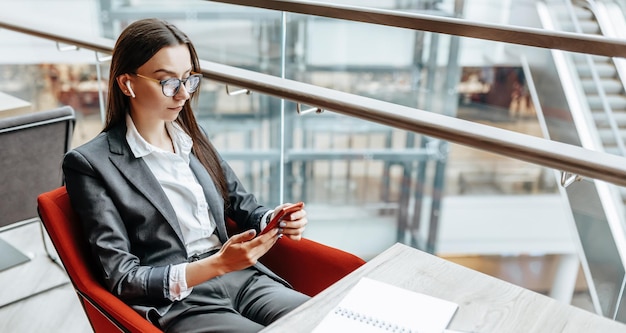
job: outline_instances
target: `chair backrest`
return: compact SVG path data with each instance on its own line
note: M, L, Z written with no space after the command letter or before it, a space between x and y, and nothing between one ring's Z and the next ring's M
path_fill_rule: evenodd
M77 217L73 211L65 187L61 187L37 196L39 215L62 262L75 289L86 314L95 332L161 332L160 330L103 287L94 274L95 270L90 255L90 250L81 229Z
M74 110L68 106L56 109L29 113L11 117L0 118L0 168L0 213L0 228L19 222L37 217L36 198L40 193L54 189L62 185L62 172L61 165L64 154L69 148L75 120Z

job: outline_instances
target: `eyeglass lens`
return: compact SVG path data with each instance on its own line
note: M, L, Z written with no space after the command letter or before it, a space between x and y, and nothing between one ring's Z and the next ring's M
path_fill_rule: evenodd
M190 76L184 80L180 80L176 78L172 78L162 81L161 80L163 94L168 97L174 96L178 91L180 87L181 83L185 85L185 89L186 89L188 93L192 93L196 91L199 85L201 78L201 74L195 74Z

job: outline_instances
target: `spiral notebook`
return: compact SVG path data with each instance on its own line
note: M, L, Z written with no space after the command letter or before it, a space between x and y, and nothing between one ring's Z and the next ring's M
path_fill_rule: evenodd
M385 283L367 278L362 278L357 283L331 312L327 314L313 332L318 333L340 332L385 333L391 332L404 333L439 333L443 332L451 320L458 307L456 303L404 289Z

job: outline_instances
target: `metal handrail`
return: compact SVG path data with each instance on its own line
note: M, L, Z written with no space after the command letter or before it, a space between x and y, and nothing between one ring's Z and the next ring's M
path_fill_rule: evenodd
M302 14L404 28L493 41L522 45L599 55L618 57L626 57L626 40L599 36L576 33L551 31L535 28L485 23L456 18L437 16L411 12L404 12L339 4L300 0L206 0L212 2L216 2Z
M593 151L575 146L477 123L391 103L282 78L207 61L201 61L202 72L207 78L220 82L245 87L253 91L309 105L314 105L322 109L365 120L438 138L460 144L583 176L607 181L622 186L626 185L626 158L619 156Z
M373 122L430 136L456 143L583 176L606 181L626 187L626 158L585 149L575 146L446 116L378 100L346 93L274 76L207 61L201 61L202 72L205 77L220 82L241 87L266 94ZM20 24L0 16L0 27L64 43L73 43L82 48L104 53L111 53L114 42L110 40L99 40L92 37L81 37L55 32L52 27L38 28L34 24L24 23ZM598 49L600 44L616 47L616 43L595 41L593 43ZM572 45L578 42L586 43L582 36L573 36ZM532 34L527 37L532 40Z

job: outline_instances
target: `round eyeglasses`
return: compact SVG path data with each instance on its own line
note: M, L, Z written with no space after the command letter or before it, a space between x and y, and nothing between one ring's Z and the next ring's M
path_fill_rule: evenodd
M191 94L195 92L198 88L203 74L192 74L187 78L182 80L177 78L173 78L162 80L152 78L139 74L135 73L136 76L159 83L162 87L162 93L167 97L171 97L177 94L179 90L181 85L184 85L187 92Z

